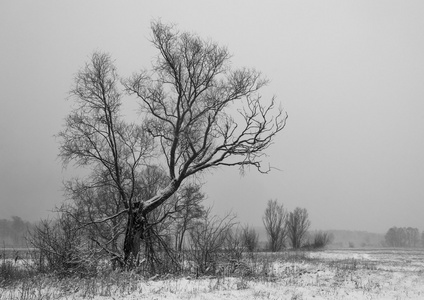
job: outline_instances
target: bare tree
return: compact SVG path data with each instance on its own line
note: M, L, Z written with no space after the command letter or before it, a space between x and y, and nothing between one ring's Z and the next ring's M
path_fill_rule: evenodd
M266 149L270 146L275 135L285 127L286 115L279 109L275 109L274 97L267 106L258 92L267 82L257 71L250 69L231 70L229 63L230 56L226 48L220 47L214 43L205 41L191 33L179 33L171 26L156 22L152 24L152 42L159 53L151 71L146 70L134 75L125 82L126 91L140 99L140 106L146 120L146 130L159 146L161 158L165 161L170 181L167 187L150 199L144 199L134 211L133 224L128 227L125 250L130 251L133 247L137 232L139 217L150 212L161 205L173 194L177 191L185 179L208 169L220 166L253 166L263 173L270 170L261 168L261 159ZM239 118L236 122L231 115L231 108L238 108Z
M262 219L268 236L268 246L270 251L275 252L279 251L285 247L285 241L287 233L286 226L287 213L284 209L283 205L278 204L277 200L269 200L264 214Z
M153 149L153 142L141 125L125 123L120 116L121 94L118 87L119 79L112 61L109 55L102 53L94 53L89 63L76 74L74 86L71 91L71 95L75 102L74 108L66 120L65 128L57 135L61 139L60 156L65 164L73 162L78 166L89 168L91 172L89 176L81 180L73 180L66 185L67 194L74 202L75 206L73 210L66 208L66 212L73 216L78 215L78 220L81 228L89 226L93 229L91 237L100 247L122 263L128 259L130 254L137 256L137 251L130 252L124 257L117 251L117 240L122 233L121 229L132 225L134 202L139 201L140 195L140 172L151 156ZM75 214L76 209L80 214Z
M76 100L76 107L66 120L65 129L58 134L61 139L61 156L65 164L72 161L81 166L91 168L94 175L88 178L88 187L109 186L117 202L114 215L103 216L88 221L92 224L109 223L118 216L125 215L125 235L122 254L112 253L126 265L131 265L132 258L137 257L140 247L140 239L144 238L149 223L148 216L176 193L188 177L219 166L237 166L241 168L253 166L265 174L269 169L263 169L261 159L277 133L284 128L288 116L275 106L274 97L266 104L258 92L267 82L256 70L243 68L235 70L230 69L230 56L227 49L206 41L191 33L179 33L172 27L155 21L152 25L152 44L160 52L150 71L143 71L122 82L127 93L135 96L140 100L143 122L139 125L125 123L120 117L121 93L118 86L119 80L110 57L105 54L95 53L90 63L76 75L75 86L71 92ZM154 158L155 165L166 171L166 184L152 194L143 196L139 189L141 169L152 163Z
M229 213L222 218L211 214L211 208L208 208L202 218L195 226L191 228L189 232L191 243L191 253L200 273L210 272L215 273L218 264L226 254L225 249L229 241L231 247L234 240L232 234L232 228L236 225L235 216Z
M334 239L334 235L331 233L323 231L316 231L316 232L312 234L313 233L310 234L309 239L303 246L305 246L309 248L318 249L325 248L327 245L331 244Z
M182 251L186 234L190 230L196 225L196 220L199 220L206 212L204 208L201 204L205 196L200 190L201 186L194 184L190 184L183 187L180 192L178 196L178 203L176 209L175 223L174 227L175 229L175 239L176 247L175 247L177 251Z
M247 225L242 228L242 238L245 249L251 253L253 253L258 248L259 236L255 229Z
M297 207L294 211L289 213L287 219L286 224L287 230L287 234L293 248L298 250L302 245L306 236L308 230L310 226L310 222L308 218L308 213L306 209L302 209Z
M109 256L115 269L117 262L121 261L119 253L119 240L123 237L126 220L126 214L121 212L125 210L124 205L116 189L110 185L104 185L101 183L109 180L102 181L99 177L95 179L91 176L85 180L79 179L74 179L65 183L65 191L68 201L58 209L61 214L73 218L75 226L73 230L77 231L80 236L84 235L88 240L92 241L92 248L87 250L95 252L100 256L104 255ZM108 176L104 172L103 175Z
M87 242L75 229L74 220L67 215L59 214L58 218L54 221L44 220L34 227L28 238L29 243L34 247L38 249L39 258L33 261L40 271L53 271L63 275L71 274L76 272L81 273L94 272L96 261L92 261L91 253L88 251Z

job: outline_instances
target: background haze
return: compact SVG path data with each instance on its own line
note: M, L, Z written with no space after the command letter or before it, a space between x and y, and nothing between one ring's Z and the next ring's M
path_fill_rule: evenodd
M199 1L27 1L0 1L0 219L16 215L28 220L37 220L52 214L50 210L63 201L61 182L79 173L72 168L64 169L58 159L58 142L54 138L70 109L71 100L65 102L75 74L88 60L92 52L97 50L109 52L115 60L120 76L126 77L143 67L148 67L156 53L149 41L151 20L161 19L165 23L175 23L181 31L188 30L226 46L233 55L232 63L236 67L255 67L272 81L262 92L264 97L275 95L289 115L287 126L277 137L267 159L278 170L262 176L253 169L241 177L236 169L218 169L203 176L204 190L217 213L221 214L231 209L238 214L240 221L258 226L268 198L276 198L292 211L296 206L307 208L314 229L345 229L384 232L391 226L409 226L423 229L422 214L424 207L424 17L424 1ZM125 114L135 117L135 99L127 98Z

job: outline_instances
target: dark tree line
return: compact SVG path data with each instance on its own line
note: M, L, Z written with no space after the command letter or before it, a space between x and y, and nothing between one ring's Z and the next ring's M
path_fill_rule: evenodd
M406 227L401 228L395 227L391 227L387 232L385 236L385 240L386 246L391 247L418 247L424 245L423 240L424 242L424 231L420 239L420 234L418 228Z

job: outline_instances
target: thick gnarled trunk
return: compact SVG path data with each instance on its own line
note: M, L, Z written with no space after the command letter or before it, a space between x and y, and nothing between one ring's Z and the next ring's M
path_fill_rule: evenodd
M141 239L143 239L146 225L146 220L143 216L143 214L137 211L135 211L130 213L128 217L125 235L124 246L124 264L126 268L131 268L135 266L138 256L140 248Z
M130 210L128 217L125 235L124 246L124 266L131 269L137 264L138 256L139 256L141 240L143 240L147 243L151 243L151 239L146 237L148 225L146 215L155 209L172 196L181 183L173 179L168 186L154 197L142 203ZM151 249L152 244L146 246Z

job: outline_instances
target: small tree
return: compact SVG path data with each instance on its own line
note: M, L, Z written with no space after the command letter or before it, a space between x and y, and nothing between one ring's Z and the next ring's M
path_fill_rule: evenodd
M86 250L90 248L89 241L85 240L80 230L76 229L76 225L74 219L59 213L58 218L52 221L46 220L41 221L30 233L28 239L30 244L37 249L40 256L38 260L33 261L40 271L54 271L61 275L80 273L94 272L96 261L92 256L92 252Z
M270 251L275 252L279 251L285 247L285 241L287 233L286 228L286 222L287 214L282 204L280 206L276 200L269 200L264 214L262 219L268 236L268 246Z
M225 253L227 254L227 258L233 261L240 261L244 252L246 251L243 241L242 235L242 231L239 226L235 226L229 230L227 234L224 247L225 247Z
M228 214L225 217L221 218L211 215L211 208L209 208L198 223L190 229L189 233L191 242L191 251L192 259L196 264L200 273L210 272L215 273L218 262L223 259L226 254L224 250L229 240L232 242L231 231L236 224L234 215Z
M333 239L334 239L334 235L327 232L322 231L318 231L313 235L312 240L309 245L311 247L315 249L319 249L323 248L332 243Z
M299 249L302 245L306 236L308 230L310 226L310 222L308 219L308 213L306 209L302 209L297 207L294 211L289 213L286 224L287 230L287 234L293 248L294 249Z
M179 197L179 201L176 207L176 212L174 228L175 228L175 239L176 247L175 247L177 251L182 251L186 234L189 231L196 225L196 220L199 220L205 214L205 210L201 203L206 196L200 191L201 185L190 184L182 188L178 196Z
M252 253L257 250L259 241L259 236L255 229L246 225L246 226L242 228L242 236L243 244L247 251L251 253Z

